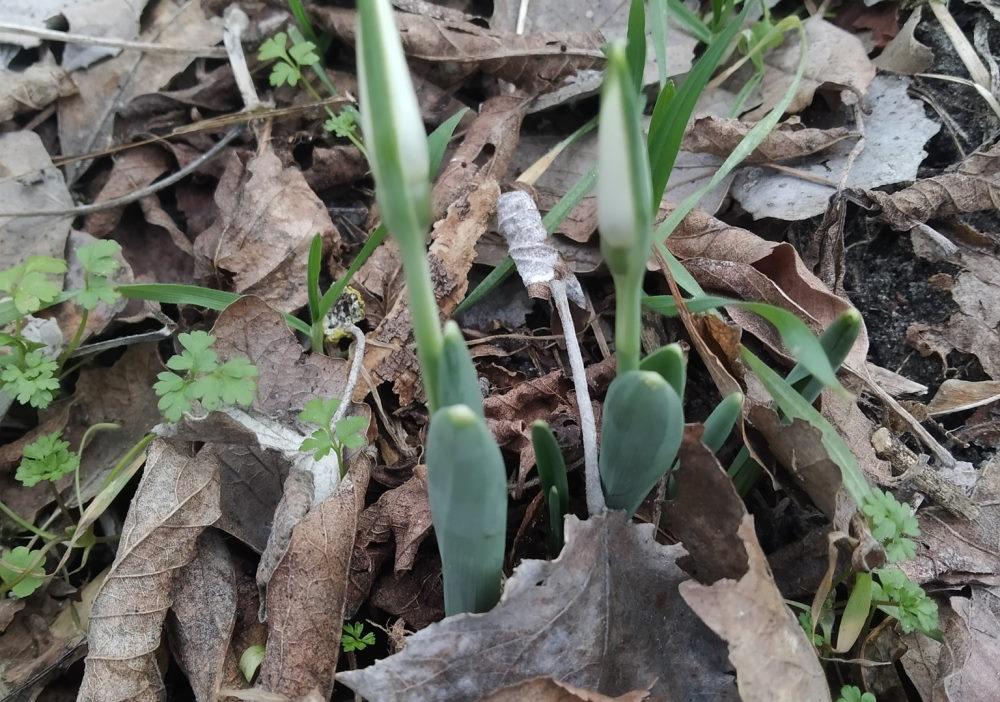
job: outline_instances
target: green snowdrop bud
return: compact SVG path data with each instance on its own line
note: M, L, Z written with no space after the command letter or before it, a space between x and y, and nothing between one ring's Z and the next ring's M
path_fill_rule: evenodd
M602 442L599 463L602 483L608 508L624 510L631 516L660 479L673 464L681 443L684 427L684 418L681 400L671 385L657 372L636 370L620 374L611 384L605 400L602 421Z
M482 418L464 404L439 409L432 417L427 443L428 491L433 523L442 563L446 615L489 611L499 600L505 544L507 501L506 471L500 450Z

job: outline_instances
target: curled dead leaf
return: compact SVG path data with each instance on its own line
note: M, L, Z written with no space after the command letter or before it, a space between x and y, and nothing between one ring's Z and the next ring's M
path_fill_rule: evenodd
M824 150L854 135L845 127L836 127L828 129L798 128L783 124L770 132L763 141L742 163L748 164L776 162L810 155ZM735 119L705 117L696 120L684 137L682 148L691 152L712 154L727 158L754 125Z

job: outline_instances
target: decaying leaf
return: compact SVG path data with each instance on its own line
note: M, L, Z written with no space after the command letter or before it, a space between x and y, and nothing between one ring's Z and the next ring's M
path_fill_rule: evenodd
M979 517L973 521L962 519L937 508L920 510L917 515L921 533L915 558L900 567L917 583L942 583L952 585L980 584L987 586L1000 586L1000 460L995 456L981 467L980 476L972 494L972 502L980 507Z
M677 588L685 576L673 561L684 552L679 546L661 546L654 541L652 525L629 524L621 513L607 513L582 522L568 516L566 526L566 545L557 561L523 561L507 582L501 603L486 614L453 616L412 635L403 651L362 670L342 673L337 678L367 698L381 701L479 699L505 687L542 676L611 696L649 688L651 699L737 699L720 641L709 634L681 600ZM683 641L683 645L662 644Z
M204 272L219 271L232 276L233 291L259 296L282 311L292 311L307 303L306 272L309 247L314 235L322 235L326 246L339 244L339 235L324 204L308 186L300 170L284 167L272 150L267 149L244 164L237 154L230 154L225 171L213 197L221 215L214 225L198 236L194 247L210 268Z
M754 533L752 517L746 516L738 531L749 558L749 570L740 580L725 579L708 586L692 582L681 583L680 591L683 598L710 628L729 643L729 657L737 670L737 683L741 699L747 702L796 702L807 700L820 702L831 698L823 670L811 644L775 585L766 560Z
M933 701L938 702L988 702L995 699L1000 680L1000 674L995 663L1000 653L1000 588L995 587L985 588L973 587L971 597L953 597L949 599L950 609L945 609L942 625L945 643L941 648L938 672L940 676L935 687Z
M79 699L88 702L108 702L159 697L163 692L163 683L156 661L156 654L166 613L172 602L172 588L179 569L185 567L195 555L195 544L203 529L215 522L219 515L218 464L199 455L193 456L163 440L157 440L150 446L147 464L124 525L115 560L94 603L88 641L89 649Z
M434 66L433 79L440 84L454 84L480 70L514 84L530 95L555 89L568 77L583 69L601 68L604 60L599 48L605 41L600 32L548 32L527 36L489 31L469 22L436 19L431 16L397 12L395 18L407 56L421 63ZM353 10L328 6L312 7L317 24L351 46L355 43L356 18Z
M985 151L977 151L961 162L953 173L947 173L917 181L909 187L890 194L877 191L865 193L881 209L879 216L897 230L907 230L919 223L937 217L1000 208L1000 144Z
M434 225L434 239L428 256L435 296L442 314L449 315L463 298L468 286L468 272L474 260L476 243L485 231L495 208L499 187L495 181L487 179L466 197L449 207L447 217ZM377 382L391 381L402 406L410 405L422 390L419 381L417 358L411 349L412 328L405 290L398 290L396 300L386 316L370 336L370 346L364 360L365 367ZM370 390L360 385L357 393L363 396Z
M19 72L0 69L0 123L9 120L18 114L42 109L61 97L72 95L76 91L76 87L65 70L50 60L44 60L30 66Z
M373 582L379 575L384 564L391 558L393 562L393 573L398 575L412 568L420 545L430 533L432 523L426 485L426 469L418 465L409 481L382 494L376 503L365 509L358 519L358 532L351 561L351 573L346 613L353 616L370 592Z
M927 405L927 413L932 416L953 413L975 408L1000 400L1000 381L986 381L974 382L951 379L947 379L939 388L935 396Z
M826 87L854 92L859 97L865 93L876 72L860 39L828 22L819 15L814 15L804 22L808 49L805 71L794 98L785 112L796 114L811 104L817 90ZM792 33L780 48L766 54L764 60L766 68L761 86L763 104L745 116L750 121L760 120L780 100L791 84L799 62L800 47L797 33Z
M487 697L483 698L482 702L523 702L527 700L534 702L641 702L649 697L648 691L634 691L613 698L597 693L586 691L550 678L535 678L497 691Z
M845 127L836 127L828 129L798 128L782 124L769 133L764 140L743 162L746 166L758 163L777 162L807 156L824 150L854 135ZM683 148L691 152L712 154L727 158L754 125L735 119L704 117L696 120L684 137Z
M915 38L915 31L921 19L922 6L917 5L898 33L872 62L881 70L907 75L911 75L927 71L934 63L935 57L933 51Z
M871 188L915 179L919 165L926 156L923 146L940 128L940 124L926 117L923 103L906 95L910 79L883 74L872 81L865 99L872 109L864 118L864 145L856 160L850 160L854 141L842 141L823 154L789 162L788 166L802 172L808 180L787 172L775 172L765 168L753 167L742 170L733 185L733 195L755 218L772 217L794 221L822 214L844 177L845 168L851 167L844 185L850 188Z
M359 515L362 511L372 460L362 453L358 458L333 495L306 515L293 531L288 550L274 572L267 589L268 633L267 652L261 669L259 683L264 689L296 698L318 688L322 699L328 699L332 691L339 652L351 556L354 546Z
M223 683L230 641L235 623L237 610L236 572L225 541L218 532L207 528L196 541L194 558L178 572L173 585L173 599L169 624L171 647L192 688L197 702L215 702Z
M50 157L38 135L29 131L14 131L0 135L0 211L41 211L69 208L74 204L62 175L53 165ZM59 258L63 257L72 218L64 216L0 218L0 259L5 267L16 265L33 255L41 255Z
M188 66L195 58L189 54L150 54L128 49L116 57L74 73L73 78L80 93L58 102L59 136L63 154L84 154L110 146L115 118L119 111L140 95L155 92ZM160 0L150 10L147 27L140 37L144 41L194 47L211 46L222 39L221 18L208 18L203 10L201 0ZM90 160L66 164L66 179L72 184L89 165Z

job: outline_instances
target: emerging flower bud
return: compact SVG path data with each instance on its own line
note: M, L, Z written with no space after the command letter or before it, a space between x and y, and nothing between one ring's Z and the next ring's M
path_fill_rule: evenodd
M601 94L598 143L598 222L604 256L612 274L635 274L636 266L644 266L651 240L652 212L652 195L647 154L643 141L638 112L638 98L628 71L625 46L618 42L608 49L608 62Z
M361 124L376 185L376 196L382 218L391 234L402 239L419 239L421 247L430 224L430 193L429 160L426 134L389 0L358 0L359 30L357 34L357 55Z

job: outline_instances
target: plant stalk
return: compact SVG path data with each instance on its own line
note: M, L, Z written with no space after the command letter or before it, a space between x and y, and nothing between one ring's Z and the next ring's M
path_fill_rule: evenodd
M427 402L431 415L438 409L439 388L438 365L443 346L443 341L439 317L439 311L433 289L424 243L424 234L416 236L410 235L397 237L403 259L408 301Z
M630 274L614 276L616 298L615 346L618 374L639 369L640 354L642 271L638 275Z
M22 528L49 542L59 540L63 537L56 534L40 529L30 522L22 517L9 507L2 501L0 501L0 510L12 521Z

